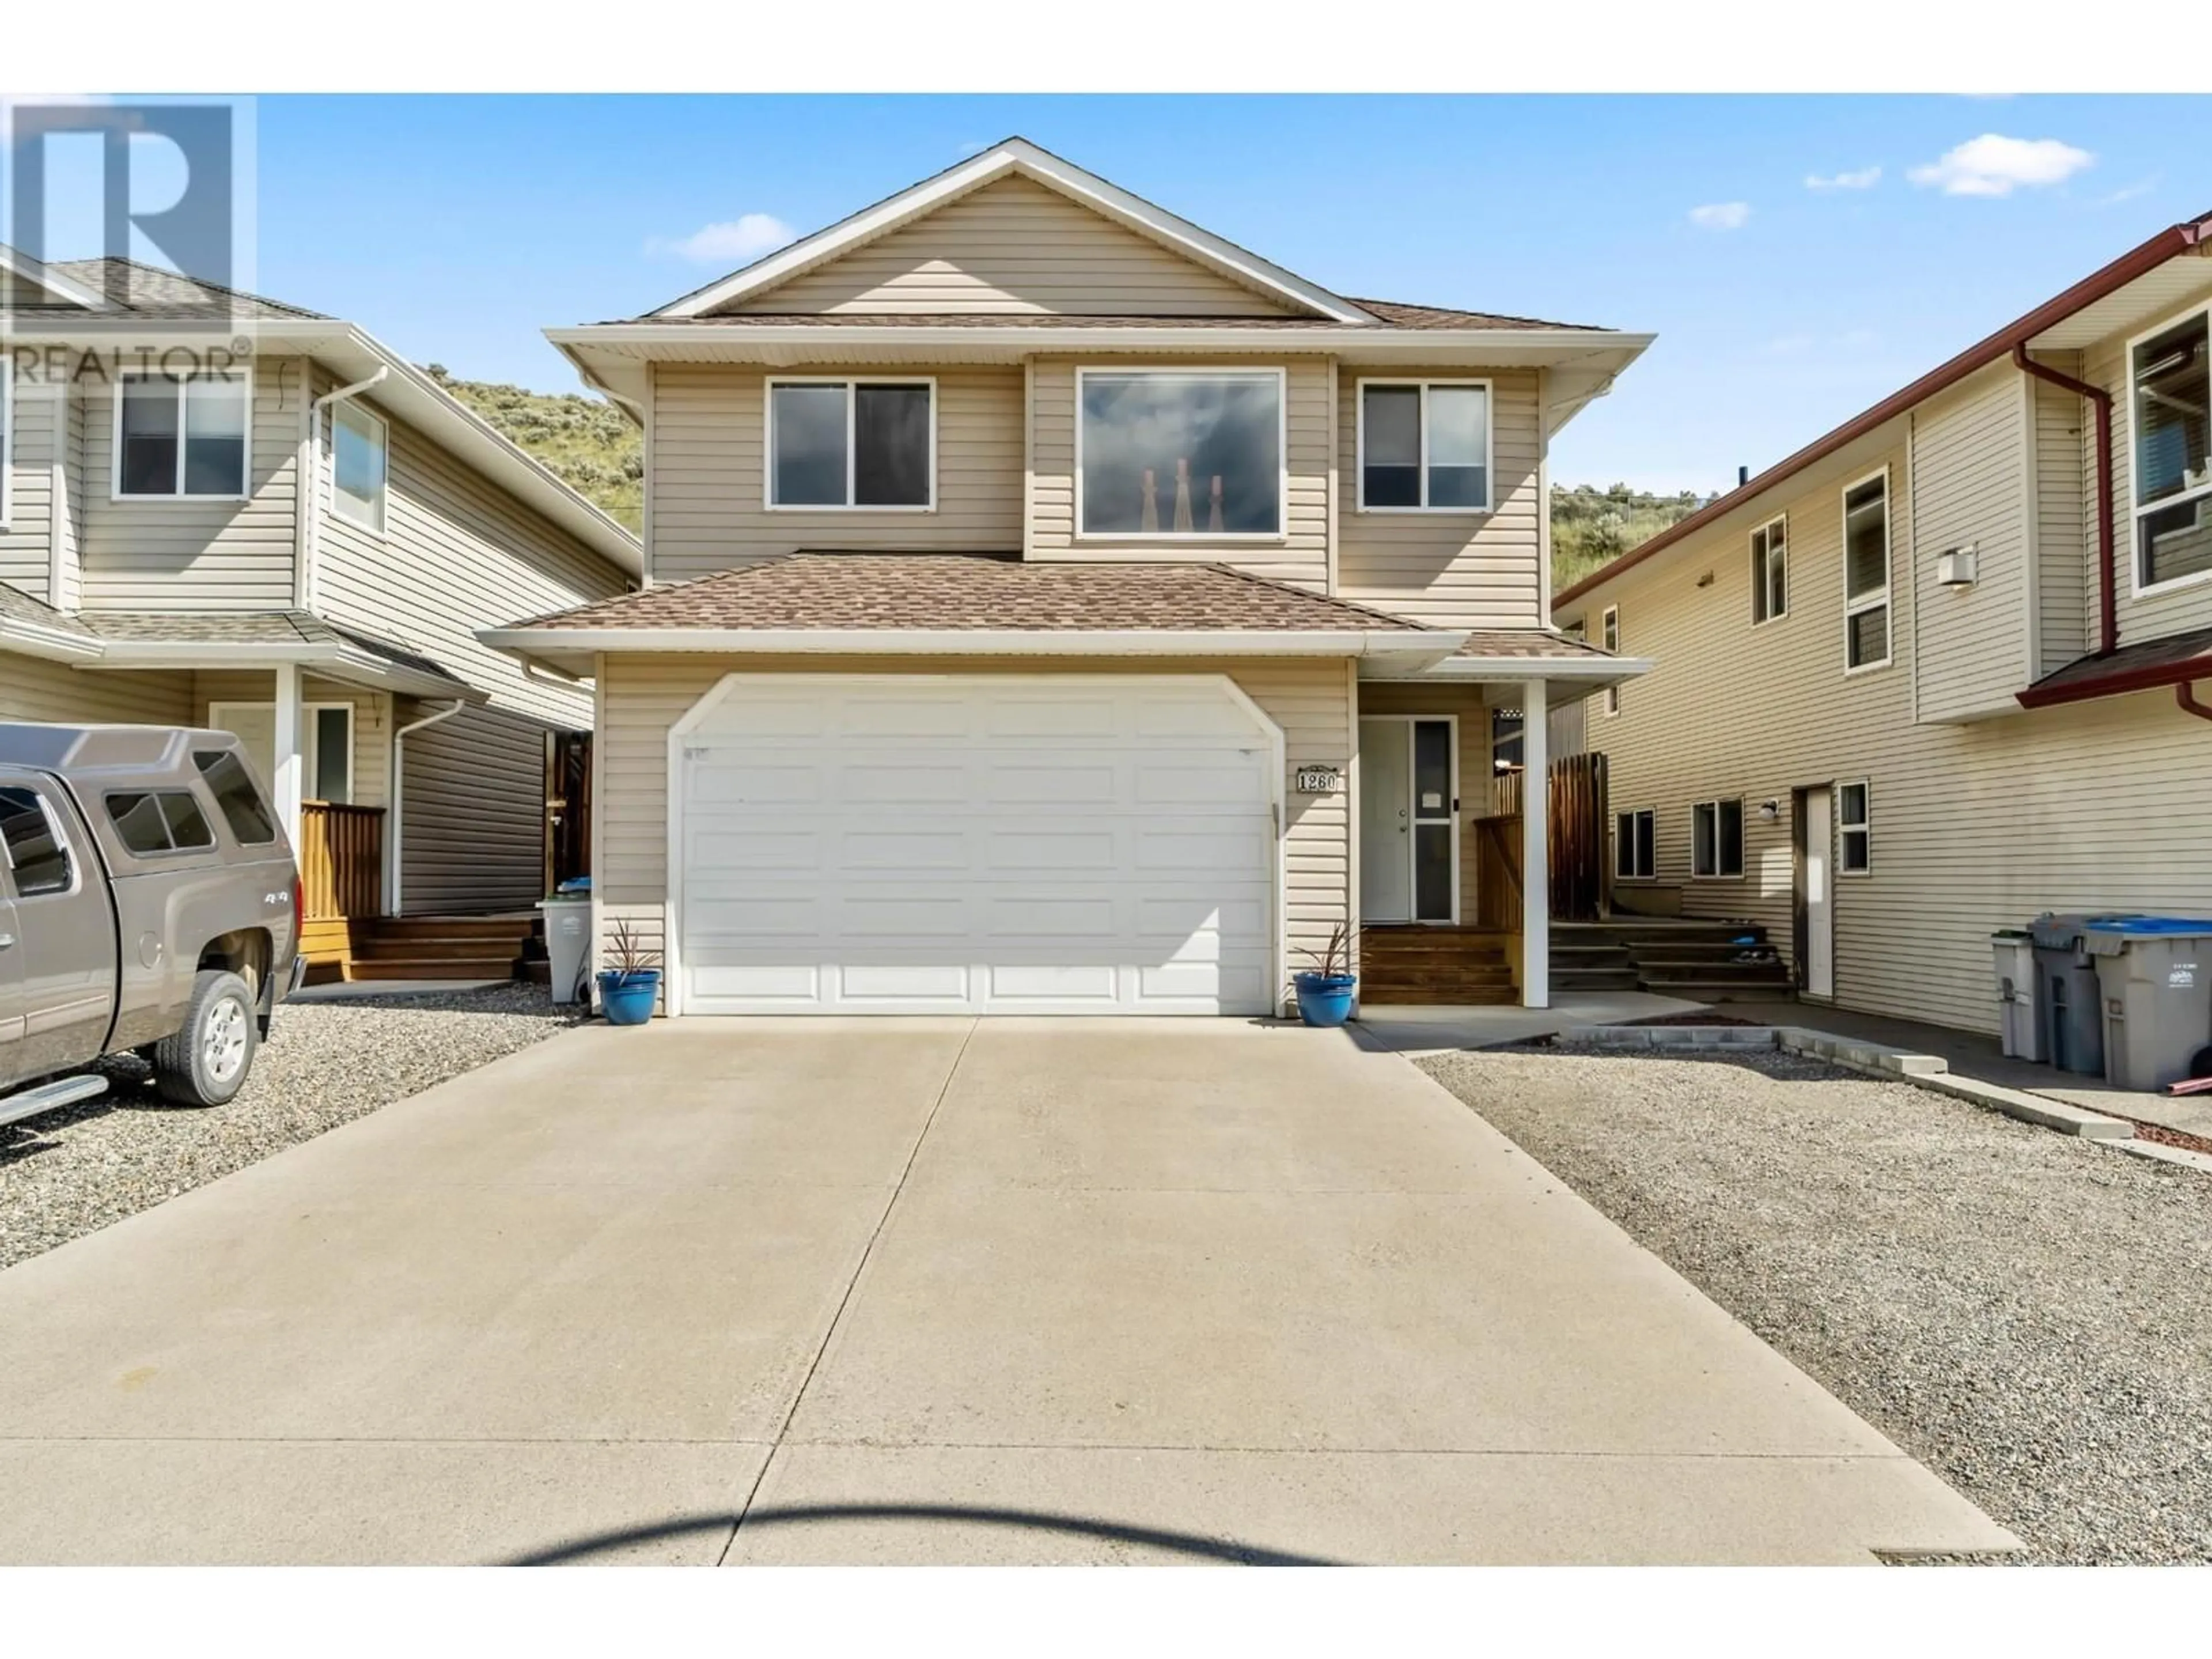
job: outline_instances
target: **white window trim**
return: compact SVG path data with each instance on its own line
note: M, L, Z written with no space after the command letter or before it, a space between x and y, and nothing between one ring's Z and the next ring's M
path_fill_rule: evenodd
M1833 866L1836 875L1863 879L1872 875L1871 790L1868 778L1862 777L1838 781L1832 786L1835 840ZM1850 868L1844 861L1844 835L1847 830L1863 833L1866 838L1867 863L1863 868ZM1855 787L1860 790L1863 817L1856 822L1846 823L1842 813L1845 790Z
M1072 539L1078 543L1112 544L1123 543L1200 544L1285 544L1289 539L1288 385L1285 367L1134 364L1079 368L1075 370ZM1086 532L1084 528L1083 447L1085 382L1093 374L1126 378L1133 375L1170 376L1194 380L1273 378L1278 389L1278 531L1271 532Z
M1771 545L1759 557L1755 578L1756 585L1753 597L1753 628L1786 619L1790 613L1789 602L1794 588L1789 568L1790 535L1786 512L1753 527L1747 536L1747 548L1757 554L1757 538L1779 526L1782 532L1782 560L1784 603L1782 608L1761 618L1757 613L1768 591L1769 562L1772 556Z
M2212 477L2204 484L2144 506L2138 499L2137 452L2134 360L2137 346L2203 313L2207 318L2208 336L2212 337L2212 303L2201 301L2176 312L2124 342L2120 365L2128 418L2124 441L2130 491L2128 528L2129 592L2130 599L2154 598L2212 581L2212 568L2145 585L2139 523L2148 514L2212 497ZM2112 458L2106 457L2101 464L2111 466Z
M1620 648L1619 607L1615 605L1604 608L1601 614L1601 646L1608 653L1617 654ZM1603 711L1606 717L1617 716L1620 711L1620 687L1616 684L1606 687L1603 695Z
M232 494L203 494L176 491L166 494L125 492L121 488L125 386L134 382L169 379L160 370L130 370L118 374L112 388L110 500L118 504L151 502L239 502L252 499L255 410L255 387L252 367L249 362L222 372L224 379L235 374L243 383L245 423L241 491ZM189 401L189 378L178 383L179 414L177 483L182 483L187 434L185 404Z
M1838 498L1842 544L1842 575L1844 594L1844 671L1846 678L1887 668L1894 664L1894 613L1891 600L1894 591L1893 495L1889 483L1889 467L1886 465L1843 484ZM1882 483L1884 580L1881 589L1854 597L1850 592L1849 497L1852 491L1877 478ZM1884 650L1880 659L1856 665L1850 663L1850 624L1856 617L1878 606L1883 608L1885 629Z
M1694 802L1692 805L1691 864L1692 881L1744 881L1748 861L1743 799L1722 797ZM1731 802L1737 806L1739 821L1739 869L1730 873L1720 868L1719 807ZM1710 809L1714 816L1713 847L1716 869L1707 873L1696 869L1697 850L1696 823L1698 812Z
M374 410L350 398L332 407L330 443L330 478L331 509L335 516L380 538L386 535L391 469L391 437L389 422ZM337 486L337 453L339 425L349 416L357 416L374 427L383 460L381 477L372 516L360 517L349 499Z
M1376 377L1356 380L1355 512L1364 514L1487 516L1495 514L1495 394L1492 380L1475 378L1432 379ZM1421 504L1410 507L1370 506L1364 499L1364 431L1365 390L1370 386L1416 388L1419 392L1419 453L1418 467ZM1431 506L1428 501L1430 461L1429 392L1435 388L1478 388L1485 392L1484 501L1479 506Z
M303 799L318 800L325 799L307 793L306 787L319 773L319 745L316 716L324 709L343 709L348 717L345 756L346 802L335 804L356 805L356 755L359 736L356 708L352 701L302 701L301 707L300 754ZM275 711L273 701L229 700L209 703L209 726L219 730L232 730L224 724L229 710ZM264 805L274 806L272 798L264 795Z
M1613 836L1614 845L1613 862L1614 881L1642 882L1656 880L1658 865L1656 809L1651 807L1617 809L1613 814ZM1652 859L1650 870L1641 873L1623 873L1621 867L1621 849L1624 843L1620 834L1620 822L1624 817L1632 820L1641 817L1649 817L1652 823ZM1632 836L1628 845L1632 863L1634 851Z
M879 374L769 374L763 377L762 503L764 512L783 514L928 514L939 507L939 386L934 375ZM921 504L856 504L857 447L855 439L858 387L926 386L928 394L927 501ZM846 387L846 501L841 504L778 503L775 500L775 390L780 386L830 385Z

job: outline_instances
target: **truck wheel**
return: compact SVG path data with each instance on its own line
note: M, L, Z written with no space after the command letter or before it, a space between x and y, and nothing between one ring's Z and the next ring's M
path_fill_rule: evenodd
M224 969L203 969L197 974L180 1030L155 1044L154 1063L157 1086L164 1098L179 1104L211 1107L227 1103L240 1091L249 1072L258 1040L252 993L243 978Z

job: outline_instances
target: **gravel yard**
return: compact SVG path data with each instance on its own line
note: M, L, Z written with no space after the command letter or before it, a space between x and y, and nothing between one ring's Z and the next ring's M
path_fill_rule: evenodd
M554 1008L543 987L519 983L465 992L280 1006L271 1041L258 1052L247 1085L229 1104L205 1110L167 1106L145 1081L146 1067L128 1055L106 1063L118 1080L103 1097L0 1129L0 1267L38 1255L468 1070L532 1044L576 1022L576 1011Z
M1682 1060L1562 1046L1426 1058L1423 1067L1580 1194L2025 1541L2033 1563L2212 1562L2212 1176L2116 1153L1930 1093L1777 1054Z

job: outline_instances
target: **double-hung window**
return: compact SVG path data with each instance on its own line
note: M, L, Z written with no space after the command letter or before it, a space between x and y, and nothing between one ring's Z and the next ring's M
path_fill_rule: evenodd
M934 507L935 435L934 383L928 380L823 380L811 379L769 381L767 504L772 509L928 510Z
M1739 799L1697 803L1692 809L1692 875L1701 878L1735 878L1743 875L1744 850L1742 801Z
M2133 507L2136 547L2135 585L2138 591L2212 572L2212 434L2208 434L2208 398L2212 398L2212 375L2208 375L2208 313L2202 311L2131 347L2130 363Z
M1890 551L1886 470L1846 487L1843 497L1845 586L1846 671L1881 666L1891 660Z
M1620 648L1620 629L1618 607L1607 607L1601 612L1601 647L1610 654L1618 654ZM1603 692L1605 713L1609 715L1618 714L1620 708L1620 689L1617 684L1607 687Z
M1488 512L1491 508L1491 386L1484 381L1406 382L1361 381L1358 425L1359 510L1365 511Z
M1750 539L1753 592L1753 620L1754 626L1785 616L1788 606L1787 549L1787 518L1778 518L1753 531Z
M160 372L125 375L117 382L113 492L118 497L155 499L194 498L243 499L248 493L248 434L252 382L245 371L202 373L179 377Z
M1280 370L1079 370L1077 458L1079 535L1104 538L1280 538L1285 528L1284 376Z
M1843 873L1865 874L1871 871L1869 788L1865 780L1839 785L1837 791L1838 820L1840 848L1839 868Z
M1651 879L1656 873L1656 811L1647 808L1616 813L1614 830L1614 873L1618 879Z
M331 437L333 503L337 515L380 535L384 531L389 441L387 424L374 414L350 401L337 404L333 411Z

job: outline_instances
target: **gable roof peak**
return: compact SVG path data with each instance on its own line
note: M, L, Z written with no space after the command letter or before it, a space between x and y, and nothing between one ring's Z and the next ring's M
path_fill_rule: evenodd
M1336 295L1122 188L1015 134L883 200L647 314L651 319L694 319L773 287L914 222L938 208L1012 173L1019 173L1201 265L1323 319L1356 326L1378 321L1358 302Z

